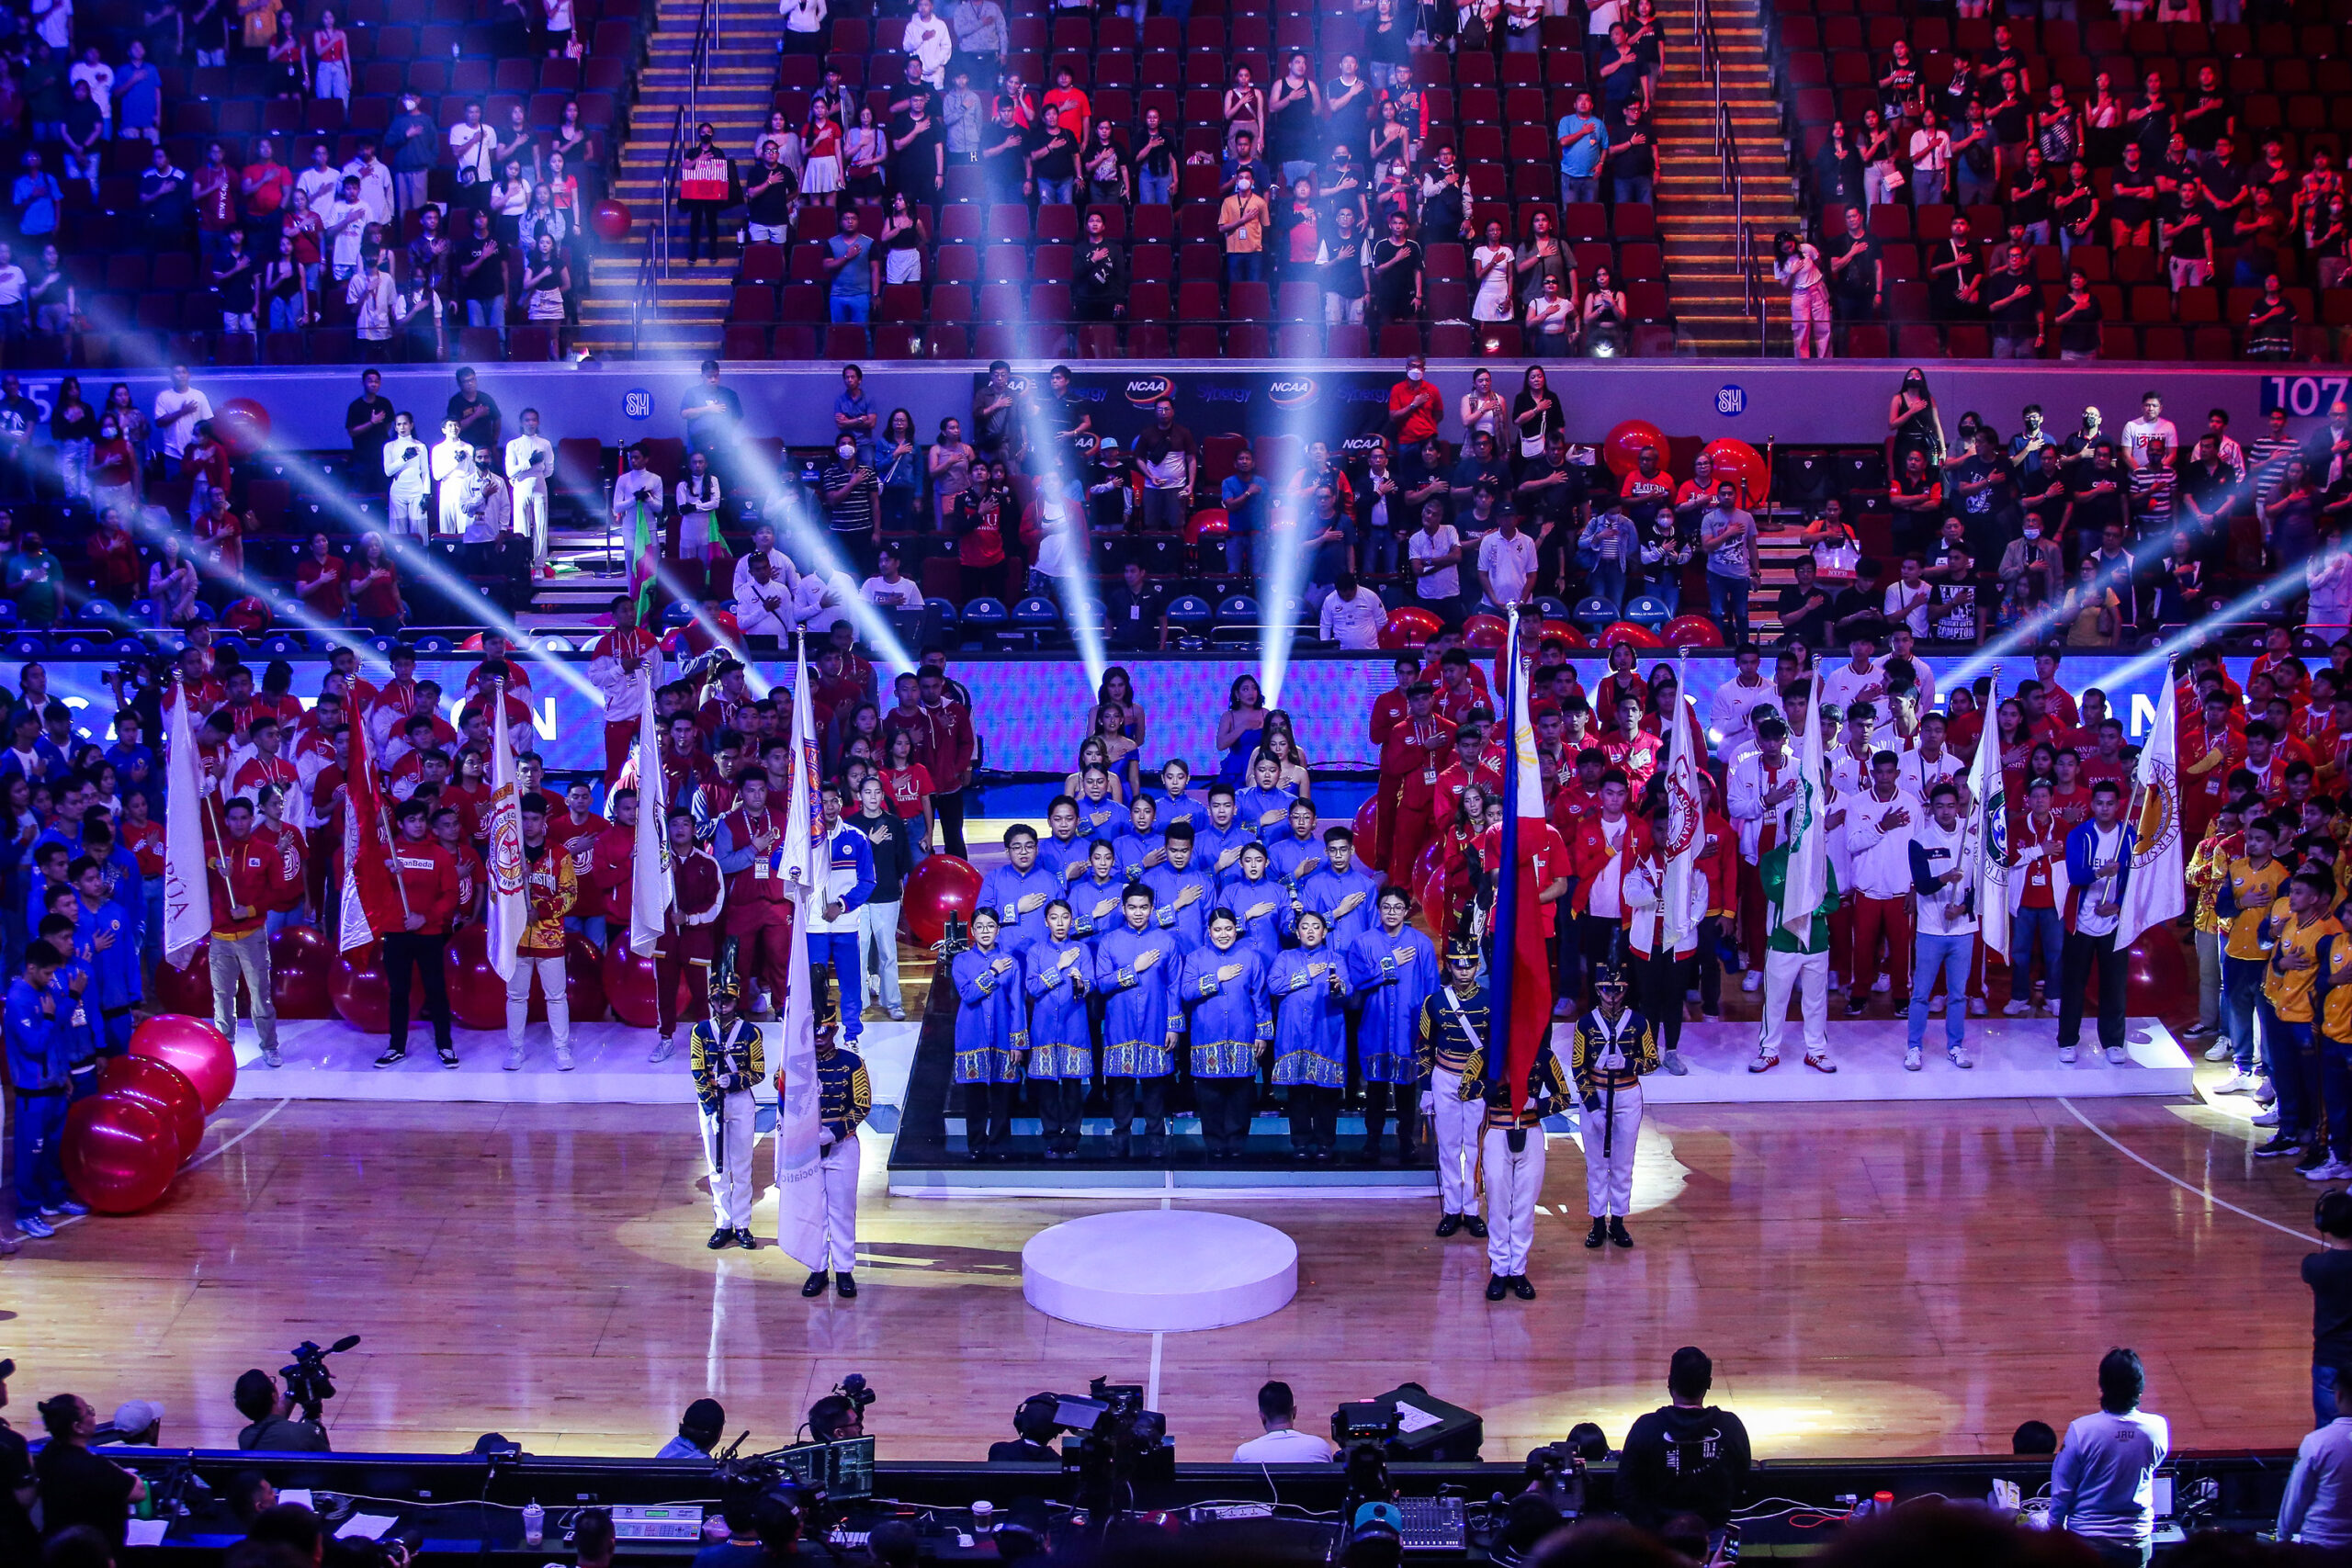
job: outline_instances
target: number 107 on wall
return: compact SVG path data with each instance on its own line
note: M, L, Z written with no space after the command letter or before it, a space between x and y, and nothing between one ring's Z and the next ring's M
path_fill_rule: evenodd
M2338 400L2346 400L2352 378L2340 375L2322 377L2308 376L2299 377L2274 376L2262 378L2262 414L2267 415L2275 411L2283 411L2294 417L2309 417L2323 414Z

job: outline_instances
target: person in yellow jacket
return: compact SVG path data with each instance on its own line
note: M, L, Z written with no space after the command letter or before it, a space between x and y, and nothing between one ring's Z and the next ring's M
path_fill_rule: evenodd
M2289 878L2265 925L2271 947L2265 980L2265 1039L2279 1119L2274 1137L2255 1151L2257 1157L2300 1156L2298 1168L2307 1176L2329 1167L2314 1038L2320 978L2327 947L2345 940L2345 929L2332 915L2335 889L2332 870L2315 865Z
M2192 852L2185 876L2195 899L2193 917L2195 945L2199 962L2199 1021L2184 1032L2188 1037L2216 1036L2214 1043L2206 1051L2206 1060L2219 1062L2231 1057L2230 1042L2222 1020L2222 953L2227 925L2215 909L2216 895L2226 875L2229 862L2243 852L2242 820L2235 802L2225 804L2216 814L2205 836Z
M578 883L571 857L564 848L548 840L545 795L534 790L524 795L520 807L525 869L524 893L529 919L517 945L515 967L508 981L505 1011L508 1045L506 1070L519 1070L524 1064L524 1033L535 971L544 992L558 1070L572 1071L563 919L577 901Z
M2216 913L2226 924L2222 947L2223 993L2227 1029L2236 1070L2213 1090L2217 1093L2250 1092L2256 1088L2256 1022L2268 950L2263 936L2263 924L2290 870L2275 857L2279 827L2274 818L2258 813L2245 818L2241 828L2244 853L2230 860L2216 891Z

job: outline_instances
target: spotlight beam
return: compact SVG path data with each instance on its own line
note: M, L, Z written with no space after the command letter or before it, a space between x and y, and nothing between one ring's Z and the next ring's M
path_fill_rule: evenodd
M1015 404L1030 453L1049 455L1046 471L1066 493L1078 496L1075 516L1065 515L1065 530L1072 536L1079 559L1076 570L1069 576L1051 580L1063 602L1064 619L1086 671L1090 703L1099 692L1109 662L1102 635L1102 614L1093 581L1092 535L1085 502L1085 491L1058 433L1042 428L1034 405L1024 400ZM1007 541L1008 551L1017 548L1017 539ZM1040 507L1041 532L1045 522Z

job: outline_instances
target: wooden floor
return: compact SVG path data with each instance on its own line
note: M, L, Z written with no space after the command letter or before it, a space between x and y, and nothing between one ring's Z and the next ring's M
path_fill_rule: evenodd
M1216 1459L1253 1430L1253 1390L1268 1375L1288 1379L1313 1425L1340 1403L1412 1379L1486 1416L1488 1458L1510 1456L1591 1417L1620 1439L1632 1415L1658 1403L1671 1349L1697 1342L1716 1358L1718 1397L1744 1415L1762 1455L1905 1455L2002 1450L2023 1419L2063 1423L2091 1405L2095 1360L2111 1345L2134 1345L2149 1363L2149 1405L2170 1417L2179 1447L2291 1446L2306 1423L2309 1300L2297 1277L2313 1191L2278 1162L2254 1162L2243 1110L2108 1100L2080 1111L2181 1186L2124 1157L2057 1101L1815 1111L1711 1110L1657 1117L1644 1137L1633 1252L1583 1250L1582 1160L1572 1140L1555 1139L1533 1268L1538 1302L1487 1303L1481 1244L1432 1237L1433 1204L1389 1201L1246 1205L1295 1235L1302 1255L1298 1300L1268 1321L1159 1342L1062 1325L1028 1310L1019 1292L1020 1245L1042 1225L1119 1203L891 1201L881 1195L881 1140L867 1141L860 1300L804 1303L800 1270L774 1248L713 1255L691 1110L235 1102L214 1120L206 1161L146 1216L84 1221L0 1265L0 1350L17 1359L17 1404L71 1389L105 1409L133 1394L164 1402L166 1442L228 1446L239 1423L228 1393L246 1366L277 1367L296 1340L361 1333L329 1417L340 1450L459 1450L493 1428L542 1453L650 1454L689 1400L711 1392L759 1444L787 1441L809 1401L854 1370L880 1393L867 1421L886 1457L978 1458L1028 1393L1080 1390L1091 1374L1153 1384L1184 1455ZM775 1228L763 1170L759 1227Z

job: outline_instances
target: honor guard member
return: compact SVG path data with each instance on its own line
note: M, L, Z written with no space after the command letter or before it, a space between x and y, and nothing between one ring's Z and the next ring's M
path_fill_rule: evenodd
M854 1279L860 1156L858 1129L872 1108L869 1079L862 1058L840 1043L840 990L822 972L811 971L816 1067L820 1089L820 1158L826 1212L826 1252L801 1289L804 1298L820 1296L828 1284L828 1265L840 1297L850 1300L858 1293ZM779 1070L777 1088L780 1095L785 1089Z
M1045 907L1063 891L1063 880L1054 870L1040 862L1038 838L1033 827L1019 822L1006 831L1002 839L1009 863L991 870L985 881L977 903L996 909L1000 916L1000 939L1008 953L1015 954L1046 933Z
M1349 828L1334 827L1322 835L1325 850L1322 863L1296 880L1297 907L1325 914L1330 943L1342 951L1378 925L1374 902L1380 885L1354 857L1354 835Z
M1270 964L1283 949L1283 937L1291 917L1288 891L1272 874L1270 859L1264 845L1253 840L1244 844L1234 870L1227 874L1219 887L1218 903L1235 913L1242 943L1256 951L1263 963Z
M1090 954L1102 938L1123 924L1121 907L1127 882L1117 874L1114 851L1109 843L1098 840L1089 841L1087 861L1069 886L1066 897L1071 908L1073 935L1089 945Z
M997 910L982 905L970 917L971 945L954 958L949 968L958 1004L954 1031L954 1081L961 1087L967 1149L974 1162L1007 1161L1012 1101L1022 1078L1027 1043L1020 959L1002 945Z
M1410 1166L1417 1156L1419 1067L1416 1038L1424 1005L1440 985L1435 948L1426 935L1407 924L1410 898L1401 887L1388 887L1377 894L1377 926L1341 943L1351 992L1361 998L1362 1011L1357 1041L1358 1074L1365 1096L1363 1163L1376 1163L1393 1100L1397 1123L1397 1152L1400 1164Z
M1205 936L1206 919L1216 905L1216 878L1200 864L1194 852L1195 836L1192 823L1180 821L1168 829L1164 844L1165 861L1143 872L1138 880L1154 894L1154 923L1176 935L1180 951L1189 953L1200 948Z
M752 1159L756 1140L756 1109L752 1088L765 1074L763 1034L757 1026L740 1017L737 1006L738 989L731 971L724 971L709 984L707 1017L694 1023L689 1041L690 1066L698 1104L717 1225L706 1245L714 1251L732 1245L748 1250L755 1247L750 1224L753 1196Z
M1153 896L1148 888L1134 883L1122 895L1122 923L1100 941L1095 956L1094 987L1104 998L1102 1065L1110 1103L1114 1157L1129 1157L1131 1123L1139 1111L1145 1122L1145 1157L1159 1160L1166 1152L1165 1086L1173 1070L1174 1055L1183 1019L1174 996L1182 957L1174 933L1152 924Z
M1207 944L1186 953L1177 988L1179 1001L1189 1015L1189 1067L1204 1145L1211 1162L1239 1159L1244 1152L1253 1111L1259 1062L1276 1038L1263 960L1256 950L1239 941L1239 924L1231 910L1220 908L1208 918Z
M1417 1022L1415 1058L1420 1084L1419 1111L1430 1120L1443 1212L1434 1234L1444 1238L1465 1227L1475 1237L1487 1238L1489 1229L1475 1209L1478 1134L1483 1113L1479 1105L1461 1093L1461 1076L1482 1043L1488 1025L1489 996L1480 977L1481 953L1466 929L1448 940L1442 985L1422 1002Z
M658 1064L673 1053L674 1027L680 1021L695 1024L711 1017L709 995L718 919L725 907L725 878L714 855L694 843L695 818L689 807L672 807L665 823L673 871L673 895L664 912L664 927L654 951L658 1037L649 1059ZM625 908L612 911L625 937L629 912Z
M1541 1123L1572 1091L1552 1048L1547 1029L1540 1039L1528 1081L1523 1085L1489 1080L1490 1073L1507 1072L1507 1055L1494 1039L1474 1047L1461 1074L1458 1093L1464 1101L1484 1101L1482 1159L1488 1227L1487 1247L1491 1276L1486 1292L1488 1301L1500 1301L1507 1291L1523 1300L1533 1300L1536 1292L1525 1273L1532 1244L1534 1210L1543 1185L1545 1159L1544 1133Z
M563 920L577 897L577 879L569 852L548 840L546 796L534 791L524 795L520 805L526 923L518 944L514 972L506 983L505 1018L508 1046L505 1069L519 1070L524 1062L524 1038L535 971L543 991L558 1070L573 1070Z
M1630 1204L1635 1151L1643 1114L1642 1077L1658 1068L1661 1059L1655 1030L1643 1013L1625 1005L1628 981L1622 950L1606 958L1596 976L1597 1007L1580 1016L1574 1033L1570 1071L1583 1110L1582 1134L1587 1169L1588 1204L1592 1223L1584 1246L1596 1249L1608 1240L1623 1248L1634 1246L1623 1222Z
M1294 1160L1329 1162L1335 1158L1336 1108L1345 1083L1346 977L1341 954L1328 943L1326 917L1311 908L1295 917L1299 947L1278 954L1269 971L1268 988L1275 1011L1274 1056L1271 1082L1285 1088Z
M1094 1064L1088 1001L1091 969L1091 948L1076 934L1071 903L1057 897L1046 905L1046 936L1023 953L1023 987L1031 1000L1026 1072L1040 1121L1045 1159L1052 1163L1077 1157L1081 1113ZM1116 910L1116 892L1106 900Z

